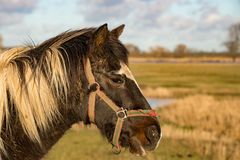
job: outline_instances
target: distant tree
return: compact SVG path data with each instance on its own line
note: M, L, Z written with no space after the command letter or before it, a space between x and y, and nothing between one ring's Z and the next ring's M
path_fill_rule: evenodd
M155 46L150 48L150 54L152 54L152 55L157 57L160 56L162 57L167 55L169 52L166 48L159 45Z
M234 61L236 61L237 55L239 53L240 49L240 23L236 23L236 24L231 25L228 31L229 32L228 41L224 43L224 44L227 49L233 60Z
M130 44L125 44L125 46L130 54L132 55L136 55L141 54L141 50L138 48L139 47L133 44L128 43Z
M187 45L183 44L178 44L175 49L174 52L177 58L178 57L183 57L187 55L188 53L188 49Z

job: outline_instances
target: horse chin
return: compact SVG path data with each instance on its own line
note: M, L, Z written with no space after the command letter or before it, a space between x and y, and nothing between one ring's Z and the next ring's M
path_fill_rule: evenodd
M137 155L138 156L146 156L146 152L140 141L139 139L138 141L138 138L134 136L135 137L130 138L129 143L129 151L133 154Z

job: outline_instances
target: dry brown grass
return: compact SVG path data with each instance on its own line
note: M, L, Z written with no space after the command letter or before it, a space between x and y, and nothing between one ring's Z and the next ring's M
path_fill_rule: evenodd
M219 100L212 98L214 97L203 95L196 95L194 96L190 96L179 100L174 104L168 107L161 109L160 114L161 120L166 123L163 127L164 136L168 138L186 140L187 143L194 147L196 151L202 155L209 156L213 159L220 160L235 160L240 159L240 116L240 100L235 98Z
M188 146L192 146L193 149L199 154L206 157L210 157L210 159L217 160L239 160L240 158L240 154L239 149L240 151L240 146L239 141L237 141L227 137L219 137L217 136L213 133L208 131L198 130L188 130L180 128L177 128L173 126L169 125L164 125L162 128L164 138L172 139L178 141L178 140L185 141L185 142Z
M163 120L177 125L181 127L193 129L200 129L204 131L209 131L216 134L218 136L227 136L235 139L240 141L240 99L233 99L215 100L212 96L200 95L196 95L194 96L190 96L186 98L179 100L171 106L162 109L160 115Z
M155 88L147 87L143 89L142 88L143 93L146 97L153 98L168 98L173 96L172 92L168 89L160 87Z

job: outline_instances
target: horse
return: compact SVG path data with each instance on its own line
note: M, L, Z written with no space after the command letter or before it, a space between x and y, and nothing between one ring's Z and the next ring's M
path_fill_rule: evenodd
M121 147L128 148L131 153L143 156L146 155L146 151L150 151L157 148L161 138L161 129L157 114L151 107L143 95L135 79L128 66L128 52L124 45L120 42L119 38L123 31L125 25L121 25L110 31L106 23L99 27L93 28L85 28L77 30L70 30L56 36L44 42L37 46L32 46L16 47L4 52L0 56L0 154L2 159L9 159L13 160L22 159L32 160L41 159L71 126L75 123L83 122L86 125L95 124L102 134L113 147L114 153L120 153Z

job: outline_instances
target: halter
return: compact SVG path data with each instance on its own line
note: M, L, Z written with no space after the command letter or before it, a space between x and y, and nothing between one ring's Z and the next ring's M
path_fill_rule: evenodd
M121 147L119 144L119 139L121 132L124 120L127 118L132 117L148 116L153 117L157 117L157 114L155 110L144 110L140 109L136 110L128 110L115 104L104 92L100 90L100 86L95 80L94 76L92 72L91 66L89 58L86 58L84 62L84 71L89 84L88 87L89 91L88 104L88 116L91 123L95 123L95 105L96 95L97 95L116 113L117 119L117 120L112 141L113 148L113 152L117 154L121 152Z

